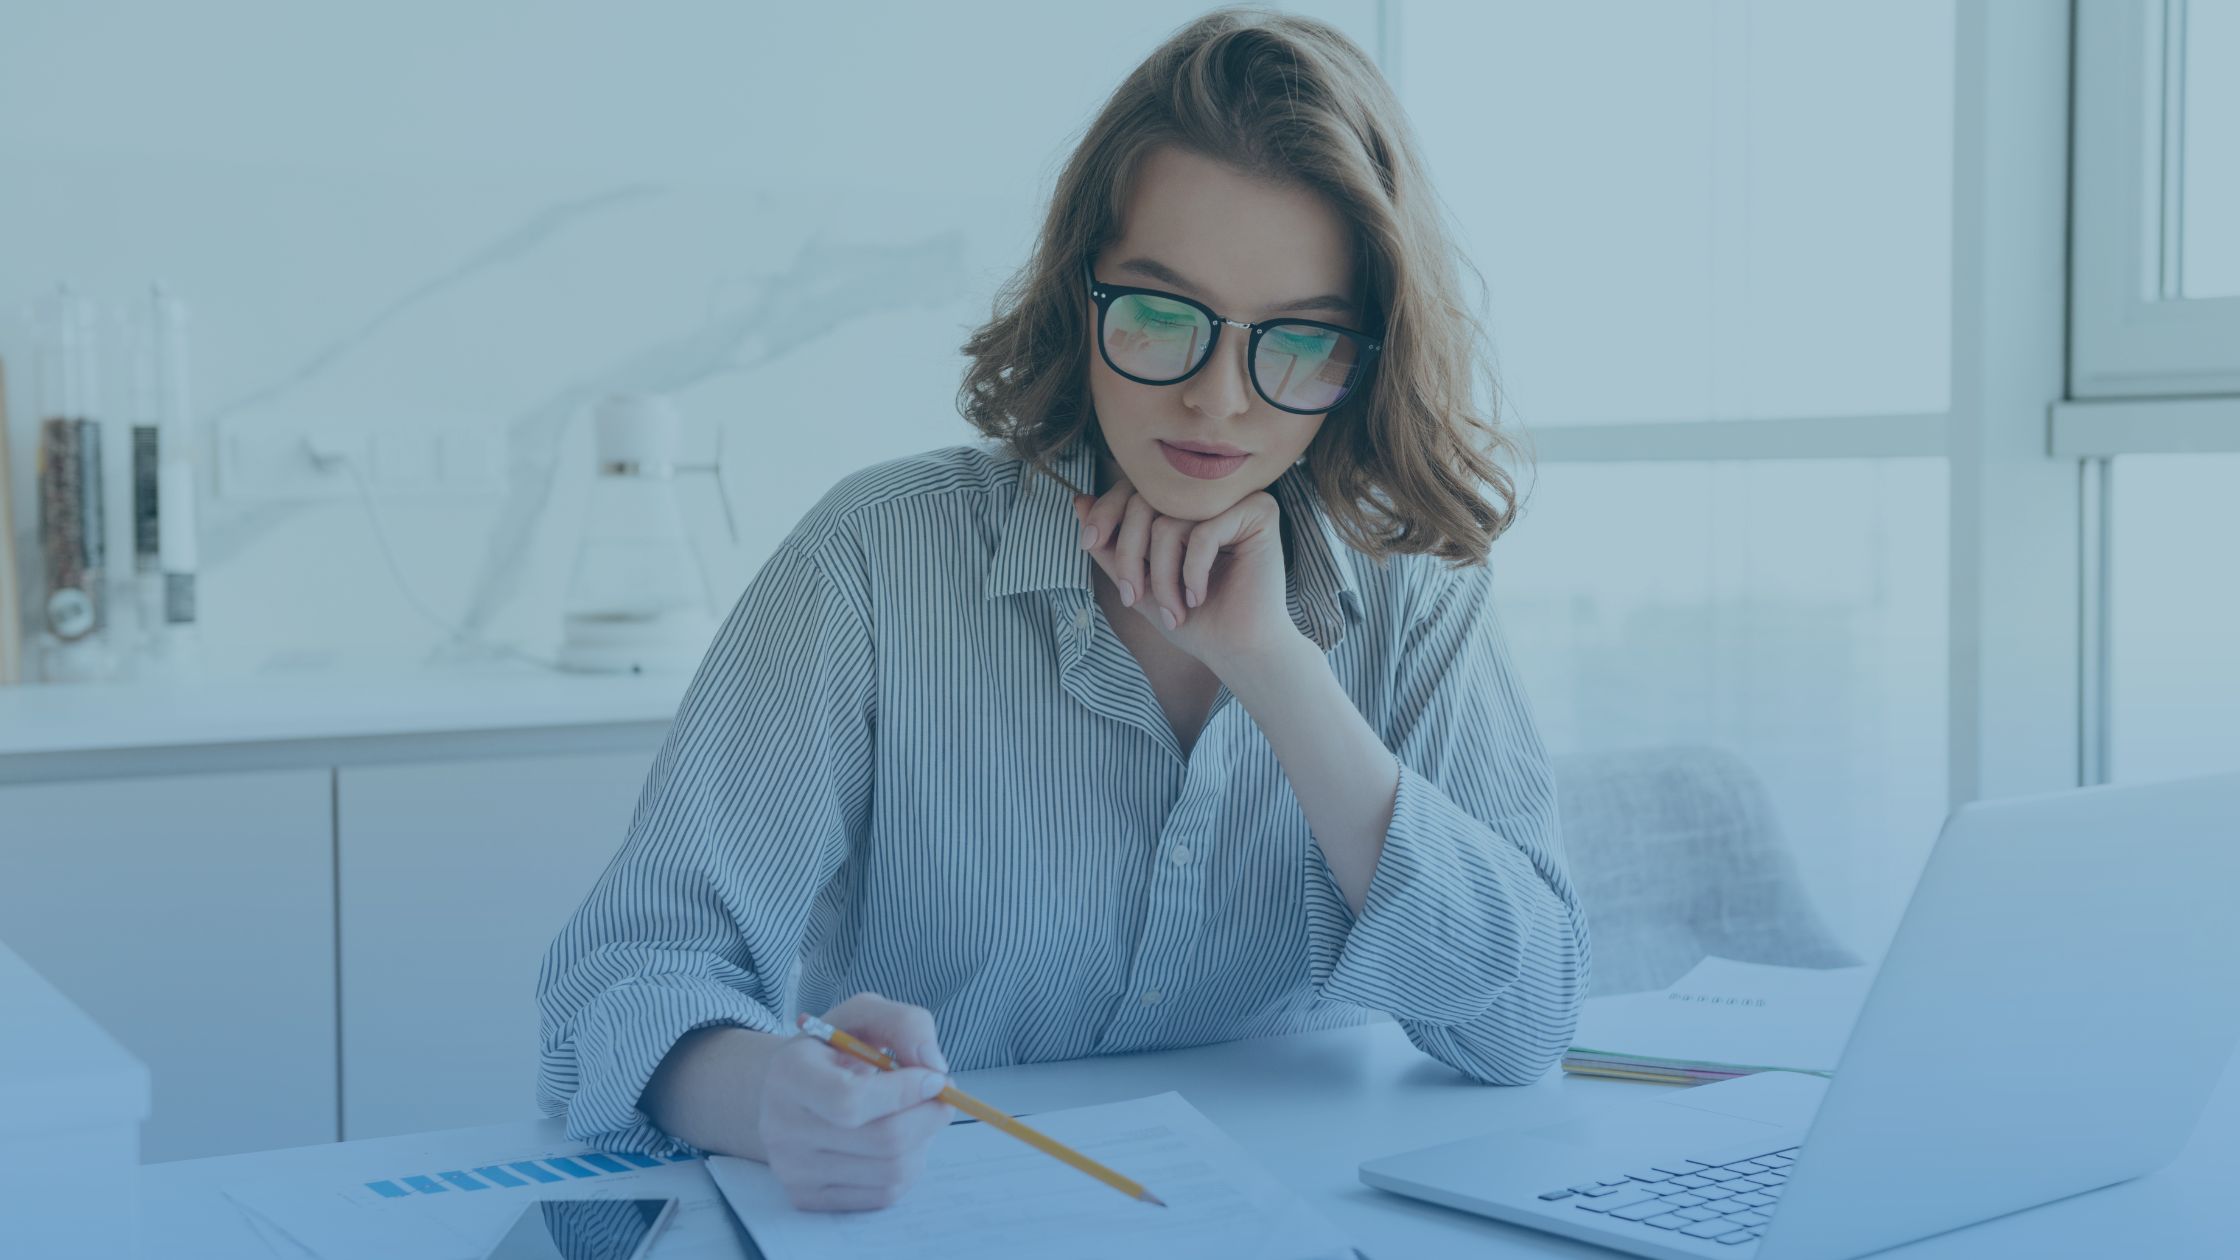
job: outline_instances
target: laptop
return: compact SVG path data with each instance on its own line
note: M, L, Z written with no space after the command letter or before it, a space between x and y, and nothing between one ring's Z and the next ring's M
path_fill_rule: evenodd
M1945 821L1831 1078L1771 1071L1672 1092L1564 1122L1371 1159L1358 1172L1367 1185L1650 1258L1750 1257L1784 1260L1854 1257L2135 1177L2164 1166L2181 1150L2240 1039L2240 926L2232 918L2240 876L2240 774L1965 803Z

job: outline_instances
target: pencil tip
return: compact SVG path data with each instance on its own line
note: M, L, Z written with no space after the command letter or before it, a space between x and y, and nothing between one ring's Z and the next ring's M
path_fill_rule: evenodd
M1146 1190L1144 1197L1148 1202L1163 1208L1168 1206L1160 1199Z

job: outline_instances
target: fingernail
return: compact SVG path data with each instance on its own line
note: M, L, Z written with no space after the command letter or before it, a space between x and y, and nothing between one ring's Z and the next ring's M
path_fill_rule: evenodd
M1124 580L1119 583L1122 599L1124 606L1132 606L1134 595L1133 589L1131 584Z
M1162 606L1161 613L1168 629L1175 629L1178 623L1175 613L1172 610Z
M923 1096L928 1099L938 1096L946 1087L946 1081L939 1075L929 1075L923 1082Z
M1091 546L1095 532L1092 526L1084 524L1080 532L1080 546L1085 549Z
M1199 596L1194 588L1186 588L1186 597L1187 603L1190 608L1194 608L1198 606L1199 600Z

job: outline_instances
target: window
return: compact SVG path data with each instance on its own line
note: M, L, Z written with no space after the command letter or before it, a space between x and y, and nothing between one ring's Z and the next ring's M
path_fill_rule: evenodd
M1955 327L1958 22L1949 0L1858 7L1713 0L1397 5L1387 60L1461 242L1485 279L1485 313L1501 365L1504 418L1528 431L1539 462L1524 516L1493 556L1503 622L1552 753L1708 743L1739 754L1764 784L1815 903L1848 945L1870 958L1885 944L1951 799L1951 493L1946 451L1957 369L1975 334Z
M2076 32L2070 395L2078 399L2240 393L2240 76L2240 0L2078 0Z
M2183 8L2185 64L2181 179L2182 184L2180 296L2191 299L2240 296L2240 0L2193 0Z
M1828 417L1943 412L1949 403L1953 12L1942 0L1852 6L1699 2L1409 5L1398 32L1400 87L1439 188L1484 279L1510 414L1533 426L1586 422Z
M1689 744L1718 744L1740 755L1767 785L1781 829L1818 907L1845 941L1869 956L1887 939L1946 809L1946 469L1942 459L1556 463L1543 467L1521 519L1495 552L1494 571L1506 633L1550 752Z

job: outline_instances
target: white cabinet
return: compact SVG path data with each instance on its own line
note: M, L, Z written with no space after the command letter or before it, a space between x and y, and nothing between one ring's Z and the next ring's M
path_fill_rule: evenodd
M544 949L618 849L654 755L651 746L643 751L342 768L338 780L343 1132L348 1140L532 1117L539 1042L534 987Z
M0 785L0 938L148 1067L154 1096L141 1151L152 1161L324 1142L337 1137L331 772L322 768L278 771Z

